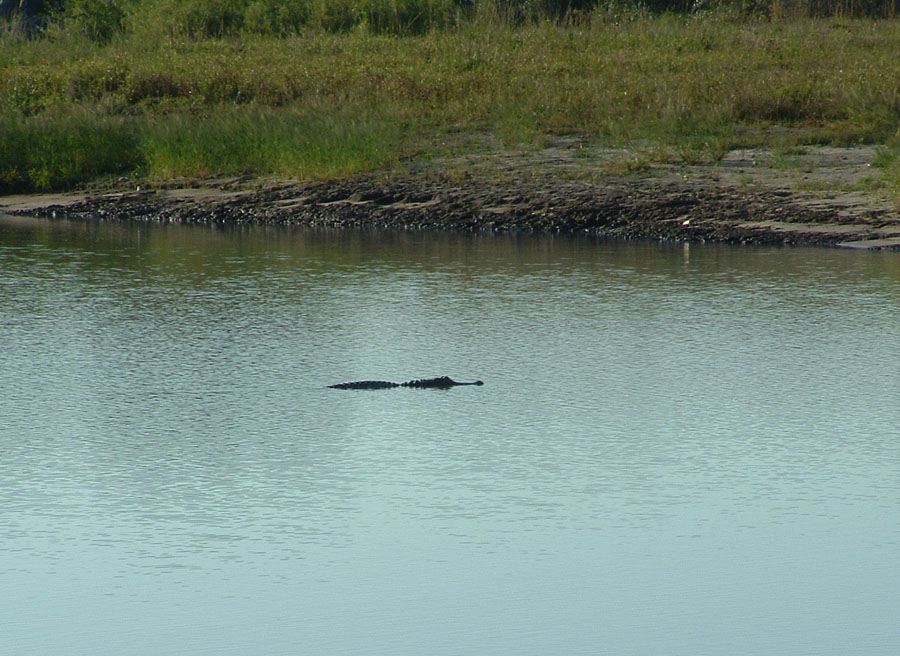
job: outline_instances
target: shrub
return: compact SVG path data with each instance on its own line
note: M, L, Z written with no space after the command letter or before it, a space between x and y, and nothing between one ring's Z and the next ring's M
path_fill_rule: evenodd
M92 41L99 43L107 43L117 34L124 30L125 10L119 0L72 0L71 4L66 11L66 16L72 23Z

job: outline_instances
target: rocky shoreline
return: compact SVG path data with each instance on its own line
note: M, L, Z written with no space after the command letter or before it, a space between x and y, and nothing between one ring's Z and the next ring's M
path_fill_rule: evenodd
M452 177L444 171L428 171L385 179L372 178L310 182L240 179L220 180L158 188L73 194L0 198L0 211L63 219L132 221L197 224L271 224L487 232L521 231L584 234L617 238L720 242L742 244L838 246L900 250L900 216L890 204L871 193L840 192L824 187L817 193L777 168L748 164L746 153L734 153L717 165L654 167L634 175L573 175L573 166L585 164L563 156L570 149L562 147L517 164L498 166L495 159L489 172L479 173L477 166ZM856 149L834 149L833 157L852 160L843 167L817 165L820 179L825 174L849 181L864 164L866 154Z

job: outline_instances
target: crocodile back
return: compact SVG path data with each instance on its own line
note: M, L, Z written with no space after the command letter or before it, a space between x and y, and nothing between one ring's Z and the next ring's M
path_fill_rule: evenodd
M434 378L413 380L403 383L403 386L417 388L448 388L458 384L453 380L446 376L442 376Z

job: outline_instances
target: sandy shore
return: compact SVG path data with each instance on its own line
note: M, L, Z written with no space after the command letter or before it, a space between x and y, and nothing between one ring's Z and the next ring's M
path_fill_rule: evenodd
M645 162L639 153L608 149L589 149L576 139L560 139L537 153L472 156L464 161L433 162L387 178L305 182L281 180L235 179L168 183L163 187L96 190L76 193L0 197L0 212L72 219L200 223L254 223L483 231L552 231L617 237L764 244L811 245L900 250L900 211L866 181L878 177L870 167L875 147L841 148L811 147L787 156L760 150L732 151L716 164L655 164Z

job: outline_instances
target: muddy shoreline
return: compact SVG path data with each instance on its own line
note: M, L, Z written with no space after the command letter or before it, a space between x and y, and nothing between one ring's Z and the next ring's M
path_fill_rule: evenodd
M872 153L863 149L811 149L805 153L815 165L794 164L790 170L766 164L763 151L735 151L715 165L654 165L635 174L617 175L608 171L628 153L613 151L576 157L571 143L563 143L526 157L495 157L485 164L472 161L450 173L446 164L384 179L374 178L311 182L241 179L167 184L167 188L114 189L58 195L0 197L0 211L61 219L200 224L271 224L481 232L521 231L584 234L616 238L722 242L740 244L843 246L860 248L900 250L900 214L878 193L845 189L866 173Z

